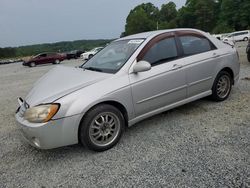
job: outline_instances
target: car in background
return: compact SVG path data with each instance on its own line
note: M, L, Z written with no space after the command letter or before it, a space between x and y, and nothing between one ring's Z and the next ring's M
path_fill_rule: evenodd
M19 98L19 105L15 117L25 139L32 145L41 149L48 149L80 143L92 150L103 151L111 148L119 141L125 128L133 125L142 120L165 111L208 96L217 101L225 101L229 96L233 85L237 83L239 76L240 64L236 49L218 40L207 33L193 29L171 29L137 34L115 40L80 67L57 66L41 78L36 84L25 99Z
M250 31L248 30L244 30L246 31L242 31L234 32L229 35L222 40L225 41L230 41L234 42L243 41L248 41L250 38Z
M102 47L98 47L93 49L92 50L81 54L81 58L84 60L86 60L90 59L97 53L104 48Z
M86 52L82 50L74 50L66 53L66 57L68 60L71 59L76 59L80 57L82 53Z
M246 49L247 57L247 58L250 63L250 40L249 38L248 44Z
M25 66L34 67L37 65L52 63L54 64L58 64L62 61L66 59L66 55L61 53L43 53L39 54L23 62L24 67Z
M213 36L219 40L222 40L230 34L231 33L224 33L220 34L215 34L211 35Z

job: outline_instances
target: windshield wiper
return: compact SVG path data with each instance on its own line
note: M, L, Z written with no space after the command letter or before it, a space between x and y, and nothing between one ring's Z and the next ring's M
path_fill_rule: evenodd
M102 72L103 72L103 70L98 68L92 67L83 67L84 69L93 71Z

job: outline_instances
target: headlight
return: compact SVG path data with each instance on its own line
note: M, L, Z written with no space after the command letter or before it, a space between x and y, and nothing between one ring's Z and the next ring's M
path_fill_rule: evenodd
M33 107L26 110L24 114L24 119L30 122L35 123L43 123L48 121L56 114L59 109L60 105L58 104L45 104L47 105L42 105Z

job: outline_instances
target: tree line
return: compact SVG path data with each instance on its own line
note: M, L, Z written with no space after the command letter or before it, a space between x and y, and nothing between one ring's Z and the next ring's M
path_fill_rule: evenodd
M155 6L151 3L144 3L135 7L133 10L131 10L126 20L125 31L120 36L125 36L137 33L142 32L160 29L183 28L194 28L202 30L207 32L214 33L225 33L242 30L250 29L250 0L187 0L184 6L178 10L177 10L175 2L171 2L164 4L159 8Z
M73 50L89 50L97 46L104 46L112 40L108 40L100 39L98 40L85 40L69 41L53 43L41 44L31 45L16 47L11 48L11 47L4 48L0 48L0 59L9 58L22 57L29 56L37 54L44 52L67 52Z

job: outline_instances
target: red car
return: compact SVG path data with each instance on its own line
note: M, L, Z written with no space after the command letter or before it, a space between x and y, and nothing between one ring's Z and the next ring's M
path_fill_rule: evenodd
M36 65L52 63L54 64L58 64L62 61L66 59L66 55L65 54L55 53L42 53L40 54L39 54L31 58L27 61L24 61L23 64L25 66L35 67Z

